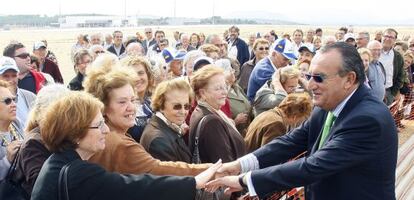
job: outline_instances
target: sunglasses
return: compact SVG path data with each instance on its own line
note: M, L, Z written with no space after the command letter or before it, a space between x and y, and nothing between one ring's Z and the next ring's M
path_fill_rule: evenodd
M22 59L25 59L31 56L30 55L29 53L23 53L15 56L13 57L18 57Z
M8 97L0 101L1 102L7 105L9 105L13 102L17 103L17 99L18 101L17 97Z
M182 108L185 108L183 109L188 111L189 109L190 111L191 105L187 103L188 104L181 105L183 104L174 104L173 107L174 110L182 110Z
M269 47L261 47L257 49L261 51L265 50L269 50Z
M153 33L151 32L144 32L147 34Z
M93 53L98 54L105 53L105 51L96 51Z
M314 81L318 83L320 83L324 82L324 80L328 79L327 75L320 74L312 75L307 73L303 74L305 75L305 78L309 81L312 77ZM340 73L337 73L333 75L337 75Z

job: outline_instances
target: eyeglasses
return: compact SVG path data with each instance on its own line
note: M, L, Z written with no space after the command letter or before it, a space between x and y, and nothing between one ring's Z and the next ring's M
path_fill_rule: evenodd
M220 48L226 45L223 43L221 44L214 44L215 46Z
M267 50L265 51L269 50L269 47L261 47L257 49L261 51L265 50Z
M185 111L186 109L187 111L190 110L191 106L191 105L187 103L187 104L182 105L184 104L174 104L173 107L174 110L182 110L183 107Z
M103 51L96 51L93 53L98 54L105 53L105 51L101 50Z
M226 91L227 93L228 89L227 85L222 85L220 86L216 86L211 88L212 90L217 91Z
M18 100L17 97L6 97L8 98L4 98L4 99L0 101L1 102L7 105L9 105L13 102L17 103Z
M15 56L13 57L18 57L22 59L25 59L31 56L30 55L29 53L23 53Z
M104 129L105 125L105 121L103 120L99 121L99 122L97 126L92 126L88 128L91 129L101 129L99 130L103 133L107 133L106 132Z
M326 75L320 74L313 75L306 73L304 74L306 78L309 81L312 77L314 81L318 83L322 83L325 80L329 78ZM333 75L335 75L339 74L337 73L335 74Z
M144 32L147 34L153 33L151 32Z
M89 60L87 61L78 63L78 65L85 64L87 65L91 63L93 61Z

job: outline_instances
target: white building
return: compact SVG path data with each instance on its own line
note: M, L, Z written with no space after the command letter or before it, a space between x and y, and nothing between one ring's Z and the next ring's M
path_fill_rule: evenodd
M134 17L127 17L126 19L122 17L118 16L67 16L65 17L59 18L60 29L61 28L70 28L91 27L111 27L132 26L137 26L138 20Z

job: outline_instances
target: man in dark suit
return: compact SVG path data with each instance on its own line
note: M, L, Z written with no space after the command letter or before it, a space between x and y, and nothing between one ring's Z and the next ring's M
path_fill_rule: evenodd
M229 44L228 51L229 57L231 57L237 59L241 66L246 62L249 60L250 55L249 51L248 46L245 41L239 38L239 28L235 26L233 26L229 28L229 33L230 37L228 43Z
M149 47L150 47L157 43L153 35L152 29L150 28L145 28L144 30L146 38L146 39L142 41L142 45L144 49L144 55L146 55L149 49Z
M208 184L210 191L217 186L224 185L228 187L228 191L239 191L244 187L249 190L250 195L257 195L262 198L274 192L305 185L305 196L307 200L369 200L395 200L395 173L397 156L398 142L395 124L387 107L371 94L370 90L364 85L365 77L362 61L355 48L342 42L325 47L315 56L311 63L310 74L306 75L309 80L309 88L313 93L313 102L315 107L309 119L300 126L289 133L276 139L256 151L230 163L226 163L219 171L234 174L243 173L238 176L229 176L217 179ZM305 151L307 152L304 158L288 162L286 161Z
M125 51L125 47L122 42L123 40L123 33L121 31L117 30L113 33L114 42L107 50L112 53L116 55L119 58Z

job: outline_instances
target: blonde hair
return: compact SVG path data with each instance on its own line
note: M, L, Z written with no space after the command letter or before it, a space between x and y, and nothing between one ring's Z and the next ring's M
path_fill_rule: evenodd
M220 53L220 49L214 45L212 44L206 44L202 45L199 49L204 52L204 53L208 55L212 53L214 53L214 52L219 54Z
M161 83L157 86L152 97L152 102L151 104L153 111L159 111L162 109L164 109L164 105L166 100L166 94L169 92L176 90L187 92L189 95L188 103L192 102L192 99L193 95L192 90L189 84L186 80L178 78L176 79L168 80Z
M135 56L128 56L122 59L121 61L121 65L124 66L130 67L135 70L136 66L141 65L143 66L147 75L148 81L148 86L146 90L146 92L152 92L154 88L154 71L149 62L146 58L139 56L133 55Z
M300 74L300 71L294 67L292 66L288 66L280 69L278 70L281 70L280 75L280 80L281 84L287 83L286 82L287 80L295 78L299 78ZM274 76L277 74L275 73L274 73ZM273 78L277 78L275 77L273 77Z
M74 91L55 102L46 109L44 117L40 122L40 133L45 144L51 152L59 152L68 149L74 149L78 146L77 142L86 136L90 125L98 113L102 111L103 105L100 101L89 94L84 92Z
M368 55L369 58L369 62L373 61L372 60L372 55L370 50L366 48L360 48L357 50L360 56L365 55L363 54Z
M84 85L85 91L91 94L103 102L106 107L109 103L109 94L112 90L117 89L129 84L135 89L135 85L137 78L136 72L131 69L127 68L118 68L112 70L108 72L103 70L96 69L96 70L90 72L86 77Z
M0 80L0 87L7 88L5 89L10 89L10 85L9 82L2 80Z
M306 93L291 93L293 94L288 94L283 101L279 104L278 109L282 110L286 117L291 118L295 117L298 118L308 118L312 110L312 104L310 96Z
M261 44L265 44L270 45L269 41L265 39L261 38L257 38L259 39L256 39L253 45L253 49L256 50L258 45Z
M197 98L201 97L200 96L200 89L201 89L207 86L210 78L216 75L220 74L224 76L224 71L223 69L216 66L209 64L211 65L207 65L196 71L191 79L191 86Z

